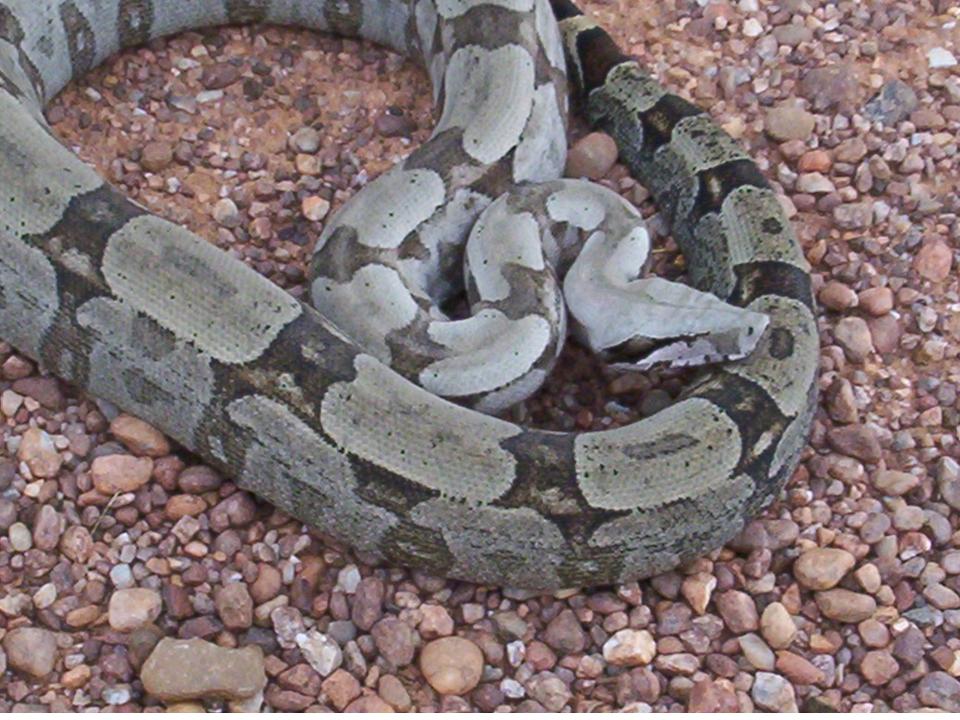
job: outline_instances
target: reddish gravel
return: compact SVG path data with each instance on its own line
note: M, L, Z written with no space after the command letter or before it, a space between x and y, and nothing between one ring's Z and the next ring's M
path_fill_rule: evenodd
M403 569L379 567L248 495L144 424L47 376L10 346L0 345L0 711L163 708L212 708L296 710L777 710L906 711L924 707L960 711L960 312L957 135L960 124L960 10L945 0L904 2L596 0L588 4L630 51L645 59L671 88L710 108L721 125L744 142L779 189L813 268L821 309L821 409L803 462L780 501L727 546L675 572L639 584L538 596L447 581ZM292 30L235 28L188 34L125 53L64 93L48 110L55 132L137 201L201 234L299 297L303 295L304 263L328 213L429 134L432 120L425 77L399 57L368 45ZM599 429L657 411L680 391L680 376L616 377L573 347L545 391L514 415L545 427ZM648 193L608 160L607 138L591 136L572 153L571 165L644 204ZM662 239L656 269L672 276L683 270L671 242Z

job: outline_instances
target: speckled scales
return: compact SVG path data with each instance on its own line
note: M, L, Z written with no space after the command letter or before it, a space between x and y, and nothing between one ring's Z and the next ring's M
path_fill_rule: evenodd
M808 267L779 205L754 164L693 107L663 90L567 0L525 0L341 0L306 4L284 0L0 0L0 335L63 378L138 415L290 513L384 559L470 580L538 589L620 582L662 571L722 543L776 496L796 465L813 417L818 350ZM41 103L117 49L184 29L233 22L291 23L374 39L423 59L445 108L432 141L351 201L358 221L345 209L318 247L338 254L345 265L316 279L334 288L349 282L363 265L342 250L364 245L395 253L413 226L439 274L458 261L445 229L466 236L473 218L512 183L555 178L562 167L566 102L559 32L553 16L558 18L570 64L592 121L612 134L632 172L651 188L685 253L698 286L737 306L766 312L770 324L750 357L713 370L670 409L633 426L600 433L554 433L525 428L440 400L383 364L388 359L409 377L437 360L409 353L399 338L411 321L430 333L420 308L395 308L377 348L363 350L313 308L295 302L236 261L127 201L52 139L41 118ZM382 269L429 292L452 292L456 286L397 256ZM425 190L414 197L398 189L396 206L379 208L371 190L399 179L422 179ZM537 261L526 257L508 273L481 277L495 292ZM221 300L232 304L230 329L203 292L213 278ZM379 235L361 221L373 210L395 213ZM148 278L136 262L146 252L169 270ZM435 330L432 337L463 346L464 338Z

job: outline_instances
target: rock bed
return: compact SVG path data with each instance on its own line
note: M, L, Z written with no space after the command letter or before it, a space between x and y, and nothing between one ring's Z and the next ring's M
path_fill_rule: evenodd
M726 547L679 570L635 585L541 596L452 582L401 569L379 567L265 505L176 448L150 426L73 391L0 344L0 413L5 453L0 462L0 711L162 708L197 709L200 692L211 709L484 710L910 710L924 707L960 711L960 402L957 157L960 99L958 10L950 2L668 2L596 0L589 8L674 89L711 108L721 125L744 142L779 188L814 271L821 311L821 407L804 461L779 502ZM189 34L120 56L65 93L48 111L56 132L139 202L203 235L290 291L302 295L306 253L329 211L430 133L427 83L407 62L371 46L290 30L234 29ZM680 389L678 377L616 378L573 347L547 389L517 415L548 427L604 427L654 412ZM570 165L643 203L647 195L613 162L606 137L588 135L574 148ZM657 256L658 270L679 271L669 241Z

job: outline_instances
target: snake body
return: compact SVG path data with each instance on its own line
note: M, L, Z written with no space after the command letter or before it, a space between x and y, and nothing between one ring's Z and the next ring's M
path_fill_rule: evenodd
M808 266L775 195L752 160L700 110L662 88L568 0L454 0L0 0L0 336L62 378L146 420L278 507L352 545L392 562L466 580L540 590L628 581L667 570L723 543L775 498L800 459L816 403L818 340ZM43 120L42 105L65 85L119 49L186 29L235 22L294 24L372 40L423 60L443 112L431 140L355 197L318 240L312 295L325 314L294 299L246 266L126 199L56 141ZM542 343L521 363L512 352L487 353L466 385L447 370L485 350L474 330L496 343L532 314L550 315L557 293L525 271L534 265L565 263L563 247L505 264L494 273L467 250L474 275L465 282L480 320L448 321L435 307L454 291L446 272L463 261L462 241L479 213L512 187L539 197L541 224L588 230L597 223L581 220L577 183L524 191L528 183L556 179L564 166L567 68L592 124L611 134L632 174L649 187L684 254L696 289L764 317L765 327L749 357L707 371L670 407L635 424L599 432L561 433L522 427L464 406L496 409L529 393L554 356L563 321L543 326ZM521 227L526 209L513 199L500 202L509 226ZM500 303L504 286L521 291L525 310ZM364 309L375 306L379 326L364 326ZM438 352L466 349L453 359Z

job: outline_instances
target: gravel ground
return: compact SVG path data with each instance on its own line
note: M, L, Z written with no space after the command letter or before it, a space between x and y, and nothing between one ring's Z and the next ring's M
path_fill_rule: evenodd
M44 375L14 349L0 344L0 635L1 711L169 708L236 708L386 710L910 710L924 707L960 711L960 359L957 130L960 126L960 10L949 0L906 2L595 0L587 5L673 89L709 107L728 131L742 140L781 190L815 274L821 308L822 403L804 461L781 499L728 546L677 571L635 585L534 597L377 566L239 490L151 428ZM120 56L65 93L48 111L57 133L140 203L191 228L299 296L303 290L303 261L328 212L429 134L432 120L427 82L411 64L373 46L290 30L236 28L186 35ZM681 385L678 377L615 378L573 348L547 389L516 414L542 426L596 428L629 421L666 405ZM643 203L646 194L611 158L605 137L580 139L570 164ZM665 240L657 264L675 275L681 268Z

